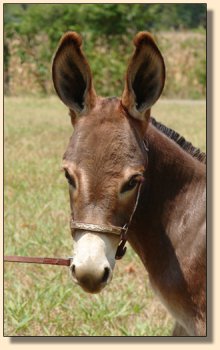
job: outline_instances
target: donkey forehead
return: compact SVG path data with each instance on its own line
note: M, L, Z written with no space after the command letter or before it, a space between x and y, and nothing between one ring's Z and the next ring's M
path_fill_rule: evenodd
M119 172L125 167L129 166L134 167L142 166L144 160L137 135L124 111L121 110L120 105L120 101L117 99L110 99L106 98L101 101L98 107L93 110L90 114L79 119L75 126L73 134L63 158L66 161L72 162L81 167L86 169L91 168L99 168L103 169L107 168L109 172L112 166L113 173Z

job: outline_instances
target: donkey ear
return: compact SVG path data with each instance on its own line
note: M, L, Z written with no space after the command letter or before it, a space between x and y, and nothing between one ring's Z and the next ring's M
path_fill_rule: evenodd
M150 33L146 32L139 32L134 39L134 43L136 47L135 51L128 66L125 84L125 88L122 97L122 104L128 111L131 116L139 120L146 121L150 113L149 109L157 100L161 94L164 86L165 78L165 64L162 56Z
M82 41L81 37L76 32L68 32L62 37L54 57L52 67L52 74L54 86L57 93L60 98L67 106L75 116L87 114L94 106L96 101L96 94L92 84L92 74L88 63L81 49Z

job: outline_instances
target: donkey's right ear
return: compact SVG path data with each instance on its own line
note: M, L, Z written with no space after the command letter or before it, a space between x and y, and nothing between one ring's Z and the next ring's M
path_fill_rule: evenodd
M59 97L70 110L72 116L79 116L87 114L95 105L96 101L96 94L92 82L92 74L88 63L81 49L82 41L81 37L76 32L67 32L61 39L53 60L52 69L52 76L55 89Z

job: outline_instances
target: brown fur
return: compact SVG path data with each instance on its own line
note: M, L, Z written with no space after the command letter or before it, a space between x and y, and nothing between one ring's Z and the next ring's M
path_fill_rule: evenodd
M134 40L136 47L135 52L128 67L124 92L121 99L95 97L90 71L82 53L74 61L83 75L80 79L85 79L84 103L88 108L77 106L74 110L74 104L64 96L63 100L71 110L74 131L64 156L64 168L75 181L76 187L70 186L70 201L73 218L78 221L97 224L110 224L122 227L128 220L134 206L137 189L128 193L123 197L120 193L121 186L128 181L127 169L133 173L144 172L145 180L143 184L137 209L128 232L128 241L140 257L148 272L150 280L155 291L177 321L173 335L206 335L206 273L205 200L206 179L205 165L182 147L150 119L150 108L158 98L164 85L165 75L164 62L158 48L149 34L142 31ZM62 76L60 58L69 47L61 47L66 40L65 35L55 57L53 71L56 71L54 82L59 96L63 96L58 78ZM143 147L143 138L148 141L149 155ZM74 48L76 35L67 34ZM81 190L85 184L86 175L86 193ZM141 92L146 84L146 93ZM141 89L136 85L140 83ZM82 60L79 64L80 56Z

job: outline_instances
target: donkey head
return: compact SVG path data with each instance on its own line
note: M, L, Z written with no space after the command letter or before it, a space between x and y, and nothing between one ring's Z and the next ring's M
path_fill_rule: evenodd
M98 225L102 227L122 227L128 223L136 202L139 184L144 178L146 162L146 153L143 146L143 141L149 119L151 107L159 97L163 89L165 77L165 68L163 59L151 35L145 32L138 33L134 39L135 51L128 66L124 91L121 98L102 98L97 96L93 86L92 76L89 65L81 49L82 42L81 38L77 33L69 32L62 37L54 58L52 71L54 85L58 95L69 109L74 131L63 158L63 167L69 186L71 213L72 221L81 223ZM95 232L85 225L87 229L81 230L76 228L72 231L74 242L74 254L71 267L74 280L81 285L84 290L93 293L99 292L111 279L115 261L115 255L121 237L107 232Z

